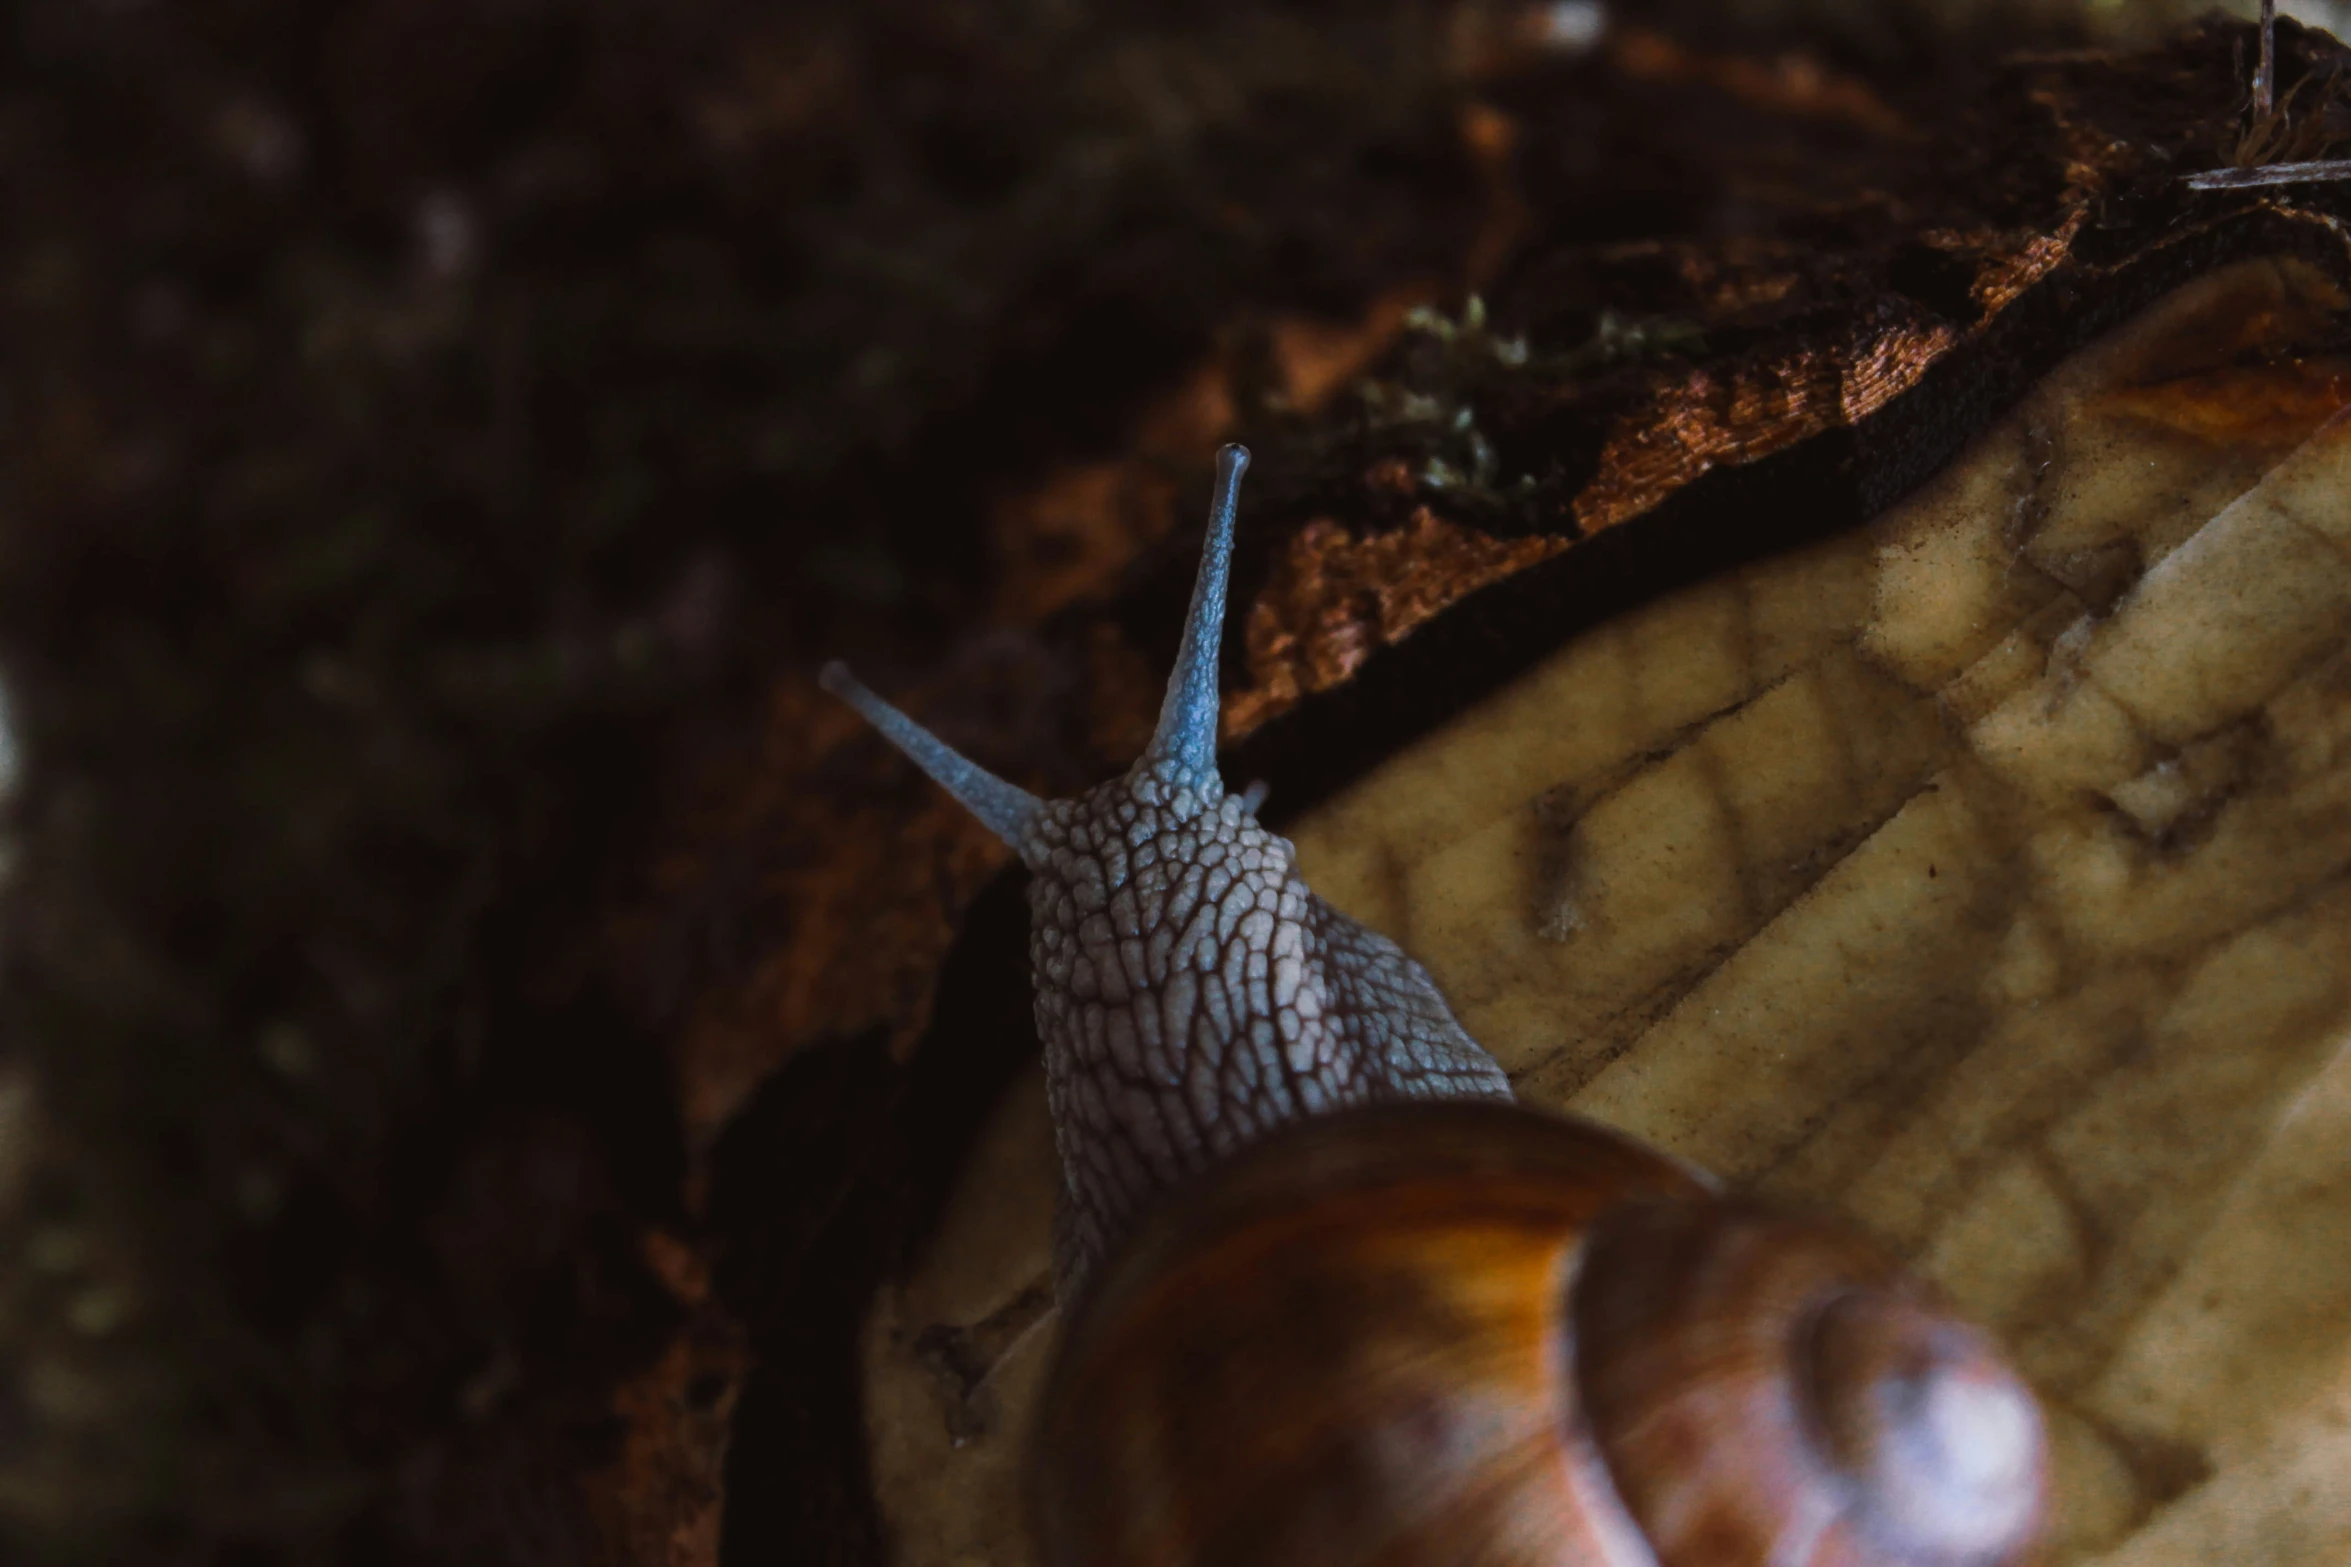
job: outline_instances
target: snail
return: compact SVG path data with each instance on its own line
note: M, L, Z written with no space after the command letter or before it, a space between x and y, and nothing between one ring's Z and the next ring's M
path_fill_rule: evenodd
M1130 772L1072 800L1044 801L970 763L833 664L820 678L1017 852L1029 870L1035 1003L1060 1172L1052 1264L1067 1323L1037 1426L1031 1489L1042 1554L1052 1564L1552 1564L1556 1567L1998 1567L2030 1557L2047 1513L2046 1438L2035 1398L1987 1338L1859 1233L1725 1192L1700 1171L1595 1123L1516 1105L1502 1068L1459 1026L1424 968L1304 886L1290 844L1256 822L1257 795L1228 793L1216 768L1218 654L1245 449L1226 445L1183 638L1152 740Z

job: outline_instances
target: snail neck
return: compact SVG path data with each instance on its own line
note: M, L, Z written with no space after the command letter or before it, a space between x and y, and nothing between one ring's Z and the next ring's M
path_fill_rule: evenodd
M1280 1128L1342 1106L1411 1097L1509 1098L1502 1072L1453 1020L1425 972L1392 945L1326 906L1297 875L1291 843L1259 826L1241 798L1154 770L1147 758L1134 772L1077 800L1044 804L1023 847L1031 870L1034 1001L1064 1182L1055 1271L1066 1295L1158 1197L1206 1167Z

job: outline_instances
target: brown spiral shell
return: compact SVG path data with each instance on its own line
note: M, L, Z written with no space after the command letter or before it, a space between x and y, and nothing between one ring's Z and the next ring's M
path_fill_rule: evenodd
M1034 1505L1044 1558L1055 1565L1549 1564L1554 1567L1996 1566L2021 1559L2045 1508L2041 1433L2033 1400L1987 1345L1861 1237L1720 1195L1699 1173L1603 1128L1507 1106L1465 1102L1344 1111L1278 1135L1175 1198L1104 1271L1073 1320L1039 1420Z

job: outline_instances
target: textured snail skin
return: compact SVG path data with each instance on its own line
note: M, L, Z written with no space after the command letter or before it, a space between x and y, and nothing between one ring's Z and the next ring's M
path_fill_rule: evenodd
M1862 1238L1718 1195L1700 1174L1602 1128L1515 1107L1502 1071L1454 1020L1429 975L1392 943L1330 909L1300 879L1290 843L1262 829L1216 773L1216 658L1244 451L1227 446L1190 616L1153 742L1128 773L1072 801L1043 802L966 761L833 665L822 679L1018 851L1031 872L1032 970L1061 1175L1055 1242L1056 1291L1074 1314L1045 1400L1034 1471L1039 1539L1055 1567L1521 1564L1546 1567L2005 1567L2028 1554L2044 1513L2044 1437L2033 1397L1983 1340Z
M1298 877L1290 844L1249 820L1237 798L1138 771L1078 800L1045 805L1028 836L1035 1006L1065 1184L1056 1271L1074 1285L1152 1201L1210 1163L1293 1121L1339 1107L1400 1098L1509 1097L1504 1075L1456 1023L1426 973L1389 942L1325 905Z

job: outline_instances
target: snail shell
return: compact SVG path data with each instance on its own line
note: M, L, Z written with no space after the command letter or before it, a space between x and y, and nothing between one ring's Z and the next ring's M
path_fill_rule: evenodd
M1039 1421L1035 1511L1047 1559L1059 1563L1552 1563L1610 1567L1801 1563L1987 1567L2021 1559L2045 1509L2041 1427L2032 1397L1986 1342L1863 1237L1716 1192L1698 1173L1595 1125L1511 1107L1458 1103L1343 1111L1269 1140L1174 1199L1115 1260L1069 1330Z

